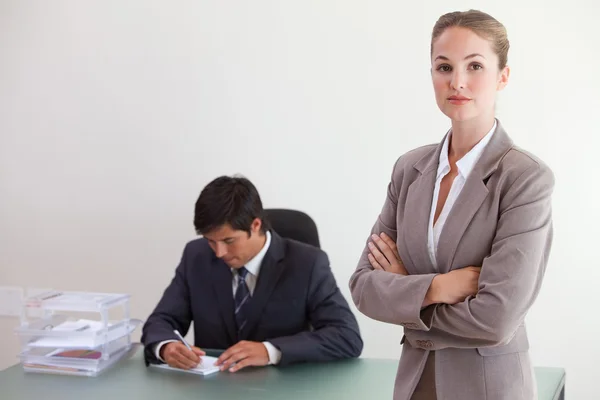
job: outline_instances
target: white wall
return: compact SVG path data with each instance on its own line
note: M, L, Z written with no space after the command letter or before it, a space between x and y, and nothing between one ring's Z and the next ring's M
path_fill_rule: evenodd
M499 99L498 116L516 142L546 160L555 171L557 183L554 202L556 237L544 287L528 319L534 364L567 367L569 398L590 398L598 371L600 326L595 298L600 274L596 254L599 218L597 190L598 163L599 55L597 23L600 7L593 1L550 2L493 1L407 2L375 0L251 1L41 1L1 0L0 5L0 284L132 293L134 316L146 318L172 275L185 242L195 237L192 223L193 205L201 188L219 174L243 173L255 182L267 207L301 208L315 218L341 289L349 300L347 283L383 201L392 165L399 155L414 147L439 140L449 125L435 105L429 74L429 35L436 18L446 11L476 7L493 14L507 26L511 43L512 80ZM364 357L398 357L401 329L358 316L365 342ZM0 319L0 368L16 362L15 320Z

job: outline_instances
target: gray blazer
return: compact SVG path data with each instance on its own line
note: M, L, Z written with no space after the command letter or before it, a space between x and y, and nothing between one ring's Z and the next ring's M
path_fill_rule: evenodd
M541 160L516 147L498 121L497 129L468 178L448 217L439 240L437 254L438 268L433 267L428 254L427 241L428 224L440 151L443 143L421 147L402 155L395 164L382 210L371 233L384 232L396 240L399 254L409 274L405 276L373 269L367 259L368 247L364 249L357 268L350 280L351 294L358 309L372 319L404 326L403 347L395 384L394 400L409 400L421 376L429 351L436 351L435 364L437 400L515 400L536 398L536 386L528 351L529 346L524 321L527 312L538 295L548 260L552 239L551 196L554 185L554 174ZM437 304L420 309L434 275L471 265L482 267L477 295L455 305Z

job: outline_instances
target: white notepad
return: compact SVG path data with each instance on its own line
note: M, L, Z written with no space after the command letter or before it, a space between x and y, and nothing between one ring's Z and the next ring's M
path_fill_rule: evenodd
M217 360L217 357L205 356L201 357L202 362L195 368L187 370L180 369L171 367L166 364L149 364L153 367L189 373L201 375L208 375L219 371L219 367L214 365Z

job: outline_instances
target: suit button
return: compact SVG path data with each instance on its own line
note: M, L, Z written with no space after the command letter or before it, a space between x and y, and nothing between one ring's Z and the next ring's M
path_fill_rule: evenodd
M434 344L432 341L428 340L416 340L416 343L419 347L427 349L431 348L435 345Z

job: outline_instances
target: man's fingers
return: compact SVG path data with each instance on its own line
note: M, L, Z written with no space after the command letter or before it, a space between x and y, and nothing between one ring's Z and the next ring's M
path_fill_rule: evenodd
M229 369L230 372L236 372L248 366L250 366L252 365L251 358L246 358L238 362Z
M197 366L200 362L200 358L195 352L188 350L186 346L179 342L178 345L171 348L170 355L180 367L185 367L185 369L193 368Z
M216 360L215 365L220 365L226 360L230 358L233 353L237 351L237 349L238 345L236 344L228 349L218 357L217 362Z
M197 366L185 360L176 360L177 366L177 368L183 369L187 370L195 368Z
M227 368L227 366L234 362L238 359L239 353L243 351L244 347L243 342L240 342L230 348L224 353L220 356L216 364L218 366L222 366L222 370Z
M199 348L195 346L192 346L192 351L199 357L206 355L205 351L204 351Z
M200 358L194 353L193 353L186 348L177 354L181 357L179 358L184 364L191 368L192 368L196 367L199 363L200 362Z
M196 365L200 362L200 359L198 355L192 351L189 350L185 347L181 348L178 349L178 353L181 357L181 358L190 362Z
M224 362L230 358L231 354L231 352L228 353L226 352L219 357L215 363L215 365L219 366L223 364Z
M221 371L223 371L229 369L232 365L237 363L248 357L247 353L244 351L240 351L231 356L230 358L223 362L223 364L221 367Z
M181 354L177 353L172 356L170 365L171 364L177 368L184 369L190 369L196 367L197 364L194 363Z
M167 350L173 355L178 354L188 359L193 362L198 362L199 360L199 356L193 351L188 350L188 349L183 343L179 342L177 342Z

